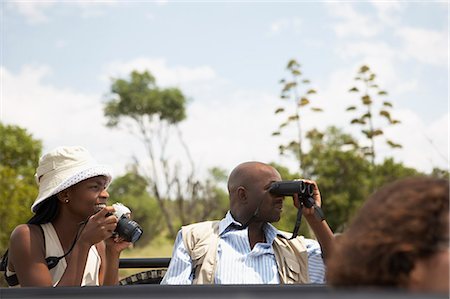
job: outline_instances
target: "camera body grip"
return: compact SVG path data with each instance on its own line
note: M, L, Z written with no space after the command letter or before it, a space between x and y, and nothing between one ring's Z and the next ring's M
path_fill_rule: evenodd
M292 196L297 193L299 199L301 203L304 207L309 208L314 207L315 212L315 216L321 221L325 219L323 211L320 207L316 205L313 197L314 195L314 187L312 184L299 180L294 180L290 181L280 181L272 183L269 189L269 192L274 195L285 196Z

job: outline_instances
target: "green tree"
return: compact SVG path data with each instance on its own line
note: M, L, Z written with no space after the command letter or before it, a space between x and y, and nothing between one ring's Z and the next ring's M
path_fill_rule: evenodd
M114 128L121 126L128 128L129 132L138 137L144 145L150 161L150 171L143 167L144 163L135 163L139 167L139 174L146 178L151 198L155 198L160 209L170 237L174 237L176 233L176 226L200 220L196 218L207 215L211 212L195 213L190 208L194 202L208 198L212 201L216 193L208 194L214 190L206 184L199 181L196 177L195 166L188 147L184 141L179 125L186 117L186 98L178 88L161 88L156 85L155 78L147 71L140 73L134 70L128 79L113 79L108 99L104 107L104 113L108 120L107 126ZM179 153L176 158L169 158L168 149L169 140L173 140L185 151ZM186 170L186 165L180 162L182 158L189 163Z
M126 174L114 179L108 189L110 195L109 204L113 204L119 202L129 207L132 212L132 219L139 223L144 232L136 246L142 246L146 245L158 235L163 227L163 217L155 198L151 197L147 191L148 182L145 178L139 175L136 168L132 167Z
M7 249L10 234L16 225L21 223L25 223L32 215L30 208L38 193L38 189L34 178L34 174L42 151L42 144L24 129L17 126L10 125L6 125L0 122L0 134L1 138L0 147L0 197L1 201L0 208L0 216L2 228L0 231L0 252L3 253Z
M353 105L348 107L346 111L359 112L360 115L351 120L351 124L362 126L361 131L370 144L361 148L364 154L370 158L372 174L371 175L371 189L374 190L376 177L375 168L375 160L376 156L375 139L385 134L384 133L381 124L375 124L376 119L375 115L378 115L387 121L387 125L396 125L400 123L400 121L392 118L391 113L392 103L386 100L381 100L382 97L387 96L387 92L381 89L375 81L376 77L376 74L372 72L368 66L365 65L361 66L355 79L359 83L350 89L349 92L354 93L359 93L361 102L360 105ZM392 148L401 148L401 145L391 140L386 139L386 143Z
M398 179L407 177L421 175L425 175L413 168L405 167L402 163L398 163L393 160L393 158L387 158L380 164L376 165L376 171L377 176L376 177L375 186L380 187L384 185L392 182Z
M341 231L347 221L364 200L369 192L368 189L368 183L369 163L361 154L357 148L355 139L350 135L335 127L329 127L323 133L316 130L312 130L308 132L307 137L311 144L311 148L305 156L305 168L312 179L317 181L321 194L323 202L323 209L329 224L333 231Z
M321 192L323 203L323 208L328 222L333 231L342 231L347 223L362 204L370 195L372 191L370 173L371 175L371 164L360 151L354 137L335 127L329 127L323 133L316 130L308 132L307 137L311 144L311 149L305 155L305 168L307 172L311 174L311 178L317 181ZM391 158L386 158L382 163L375 165L375 186L381 186L401 178L418 175L421 174L416 170L405 166L401 163L397 163Z
M441 178L450 179L450 174L449 170L437 168L435 168L437 167L433 168L430 174L430 176L437 177L437 178Z
M217 167L214 167L210 169L209 168L207 176L204 181L197 183L191 195L189 201L184 201L185 206L183 209L178 207L177 211L184 211L181 220L181 224L185 224L191 222L190 219L195 221L214 220L223 218L226 212L229 208L229 202L228 193L220 186L226 183L227 179L226 171ZM183 201L178 201L178 204L182 203Z
M295 59L291 59L288 63L286 68L289 74L290 78L280 80L280 83L283 85L280 98L284 101L291 101L294 106L294 113L287 115L285 120L280 124L278 130L272 133L272 136L279 136L285 128L295 126L297 137L287 142L287 144L281 144L279 147L280 154L290 153L294 155L299 164L299 168L302 173L304 172L303 162L304 158L303 149L303 133L301 119L306 111L305 109L311 104L310 96L316 94L316 90L308 87L311 81L303 77L300 64ZM285 106L280 106L275 110L275 114L282 114L287 113ZM323 109L316 107L310 107L310 111L315 112L321 112Z
M167 206L167 201L174 197L184 200L184 194L188 194L192 190L181 192L182 184L187 183L187 188L192 189L195 184L193 176L194 167L190 154L183 140L178 124L186 118L185 108L186 104L186 98L178 88L161 88L157 86L155 78L147 71L140 73L134 70L130 76L129 80L121 79L113 79L110 92L110 97L105 104L104 113L108 120L107 126L112 128L117 127L121 123L128 127L129 131L142 141L150 160L150 172L141 171L146 177L151 190L151 194L155 197L157 201L170 235L174 236L176 232L173 226ZM167 155L167 145L173 131L177 132L178 140L185 148L188 159L191 163L191 170L187 179L181 179L178 165L171 164Z

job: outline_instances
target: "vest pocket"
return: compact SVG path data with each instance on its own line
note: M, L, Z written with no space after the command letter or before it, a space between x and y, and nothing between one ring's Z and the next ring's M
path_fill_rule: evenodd
M284 257L284 259L286 274L289 279L290 280L286 283L297 283L299 279L300 269L300 267L297 260L289 258L290 257Z

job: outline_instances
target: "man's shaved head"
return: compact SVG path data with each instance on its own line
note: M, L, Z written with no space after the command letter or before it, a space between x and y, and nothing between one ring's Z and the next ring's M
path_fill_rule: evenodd
M267 165L259 162L245 162L235 167L228 178L228 192L231 193L236 191L237 187L242 186L247 186L251 180L251 179L255 172L258 167L267 167Z
M229 176L228 183L228 190L230 194L236 190L240 186L247 186L253 182L255 175L258 175L258 172L265 170L272 167L266 164L259 162L252 161L250 162L245 162L239 165L233 169Z

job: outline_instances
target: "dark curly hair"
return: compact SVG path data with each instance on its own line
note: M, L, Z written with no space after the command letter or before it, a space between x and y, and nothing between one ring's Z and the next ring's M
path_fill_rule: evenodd
M449 244L449 181L445 179L440 179L428 177L417 177L399 180L380 189L369 198L360 210L346 231L337 239L335 251L327 262L327 281L334 286L352 287L365 286L396 287L407 287L409 275L417 259L428 257Z

